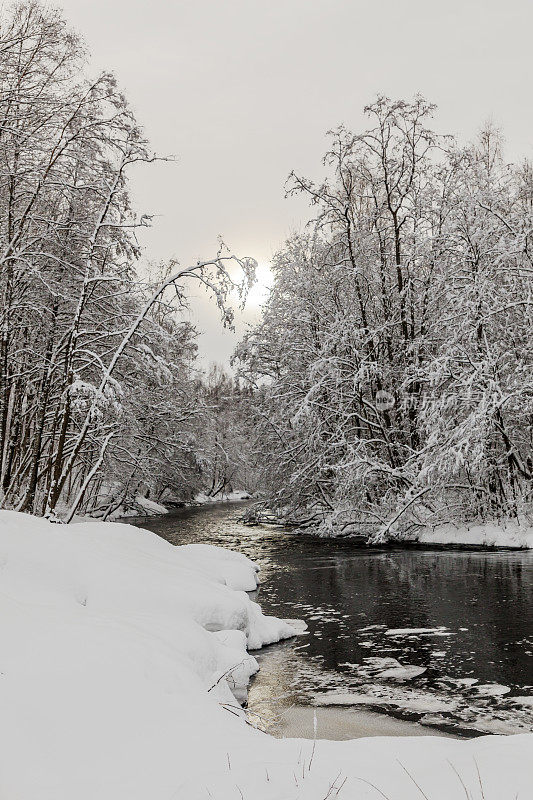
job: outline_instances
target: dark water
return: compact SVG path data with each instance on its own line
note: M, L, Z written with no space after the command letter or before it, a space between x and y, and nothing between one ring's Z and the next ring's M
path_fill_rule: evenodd
M531 714L515 707L509 698L531 694L533 681L533 552L497 552L361 549L349 543L298 535L270 526L248 527L239 522L243 504L221 504L190 509L172 515L135 521L175 544L203 542L239 550L261 565L259 600L264 611L285 618L300 618L308 622L309 634L265 650L261 657L263 675L250 698L259 705L275 695L281 705L313 703L326 692L367 692L370 685L386 698L400 701L391 711L406 714L401 699L417 697L415 692L460 702L454 713L407 713L410 717L435 725L457 725L459 729L478 731L493 729L512 733L510 726L529 727ZM365 670L365 659L393 657L403 665L425 667L424 673L412 681L386 681ZM504 684L510 691L499 697L456 682L467 677L481 684ZM424 633L391 633L391 629L434 629Z

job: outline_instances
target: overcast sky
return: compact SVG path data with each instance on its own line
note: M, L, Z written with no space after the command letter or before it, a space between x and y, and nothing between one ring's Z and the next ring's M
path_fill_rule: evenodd
M142 237L148 255L155 260L176 256L183 264L215 254L219 233L237 255L252 255L259 261L261 283L244 318L239 320L239 333L247 319L254 318L268 275L268 260L290 232L304 222L308 211L303 199L284 199L284 182L292 168L309 176L320 176L327 130L343 122L354 129L365 128L362 107L380 93L408 99L419 91L440 107L435 122L439 131L470 139L488 118L504 129L510 159L533 156L532 56L533 0L212 0L59 0L73 26L85 39L92 54L92 69L110 69L116 74L152 144L160 154L174 154L178 161L141 168L133 177L133 191L139 211L156 214L153 229ZM237 337L221 333L215 307L197 299L194 314L203 333L199 343L204 360L227 361Z

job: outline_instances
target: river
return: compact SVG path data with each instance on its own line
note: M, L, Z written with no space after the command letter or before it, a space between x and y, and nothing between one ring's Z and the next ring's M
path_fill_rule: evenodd
M203 542L241 551L260 565L261 585L256 598L266 613L307 622L307 633L256 653L261 668L250 689L247 703L251 719L276 736L313 736L316 725L318 737L339 739L370 735L427 735L433 732L473 736L485 732L513 733L533 729L533 553L524 551L462 551L452 550L361 548L348 541L318 539L271 526L247 527L240 520L243 503L220 503L184 509L165 516L127 520L154 532L175 545Z

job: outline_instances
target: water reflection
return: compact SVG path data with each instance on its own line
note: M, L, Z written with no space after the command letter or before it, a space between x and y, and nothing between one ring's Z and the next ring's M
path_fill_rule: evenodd
M319 540L268 527L248 528L240 523L241 504L219 504L138 522L176 545L200 541L240 550L260 564L262 584L258 597L265 612L288 618L304 618L309 625L309 635L263 652L264 672L254 690L256 703L260 703L261 692L273 694L268 675L273 679L280 709L294 703L311 702L318 692L333 688L349 692L368 685L368 674L357 669L369 658L393 657L401 663L425 667L424 675L413 683L421 690L460 692L453 680L472 677L483 683L505 684L511 694L529 695L533 681L533 554L529 552L479 552L360 549L346 541ZM390 635L390 629L441 629L428 634ZM504 698L497 709L511 718L518 715ZM492 708L497 701L489 698L475 707ZM475 693L470 689L465 705L475 705Z

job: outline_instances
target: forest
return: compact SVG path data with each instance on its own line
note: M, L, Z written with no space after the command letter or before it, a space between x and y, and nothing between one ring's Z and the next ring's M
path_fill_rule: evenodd
M132 166L157 160L112 74L88 78L83 47L59 13L30 3L16 6L1 39L2 107L0 177L2 331L0 346L0 471L2 507L69 520L78 512L106 518L129 507L138 495L159 502L182 503L201 491L213 496L236 487L254 492L279 519L330 535L362 532L374 543L444 521L519 519L531 511L533 471L532 213L533 171L530 163L506 163L502 134L489 125L467 146L432 130L433 105L419 96L408 102L380 97L365 109L369 129L359 134L340 127L331 132L323 163L324 179L315 182L294 172L287 181L287 193L307 196L313 213L307 225L293 234L273 259L274 282L259 323L248 331L234 353L233 374L214 364L208 372L197 363L197 331L183 310L192 283L211 293L225 325L232 325L231 303L244 297L253 279L255 261L233 255L222 245L211 261L190 265L142 263L137 230L151 224L151 217L133 209L127 183Z
M533 282L533 171L530 163L510 164L504 160L502 134L487 125L473 144L464 146L431 130L432 105L419 96L409 103L380 97L365 109L370 127L358 135L342 127L330 132L330 147L323 160L329 177L320 184L294 173L288 179L288 193L305 193L315 213L304 231L296 233L276 255L273 266L275 281L260 324L246 335L237 352L241 374L253 388L253 416L257 445L268 454L262 473L266 492L287 519L333 534L366 531L373 544L403 532L448 521L519 519L531 510L533 478Z
M222 245L211 261L182 268L177 262L138 267L141 254L136 232L152 220L131 207L127 177L132 166L156 160L112 74L86 77L86 54L80 39L71 32L61 13L30 3L16 6L0 38L0 72L2 79L0 144L1 294L0 389L0 463L2 507L68 520L78 511L104 518L127 507L137 495L153 499L188 499L201 489L215 493L229 485L240 464L228 464L223 444L228 417L237 413L242 396L234 380L215 368L203 377L196 365L196 333L189 319L178 311L186 303L187 285L196 282L213 295L225 325L232 325L228 294L243 292L253 276L254 260L233 258Z

